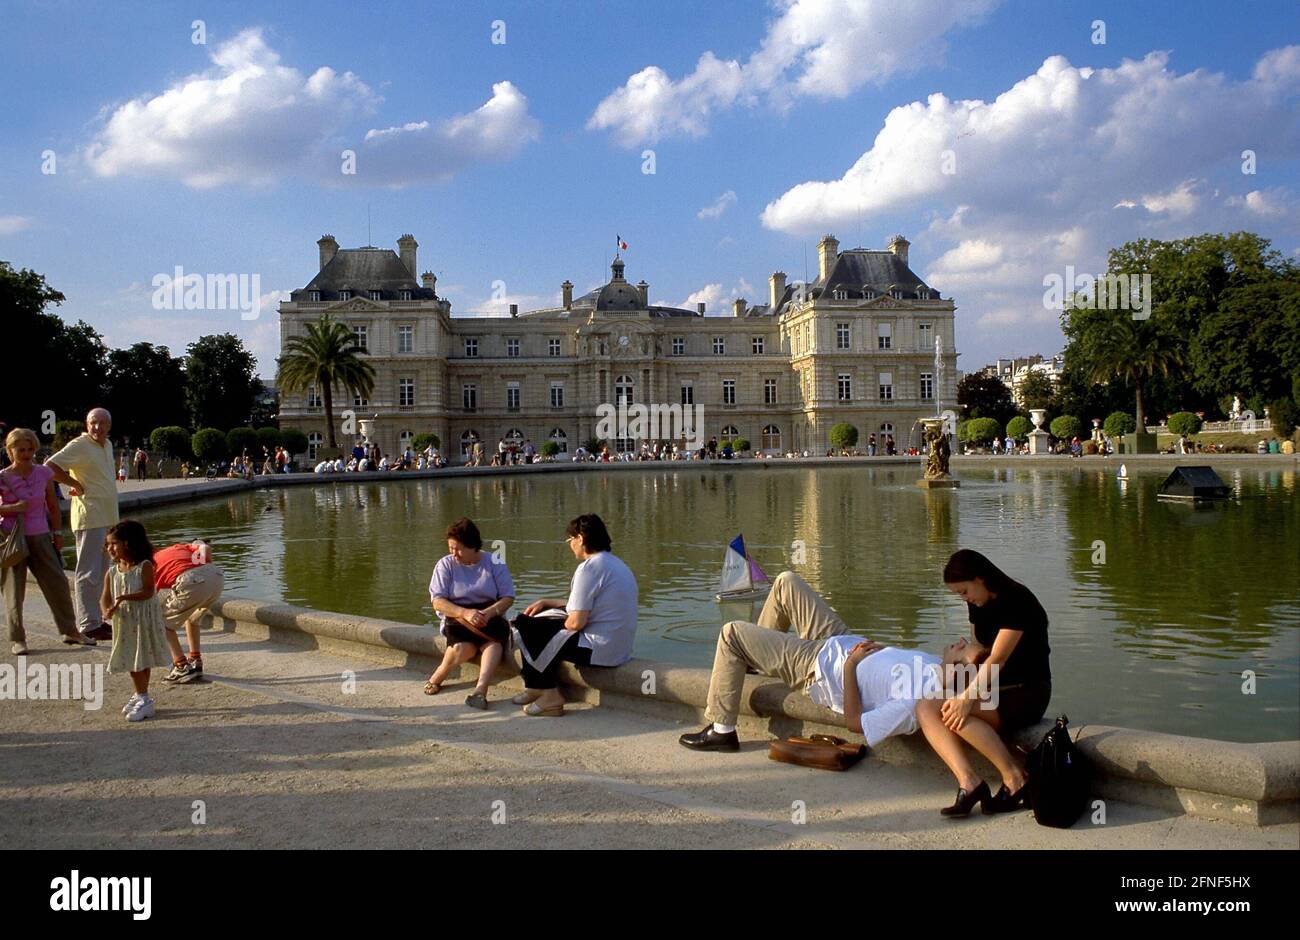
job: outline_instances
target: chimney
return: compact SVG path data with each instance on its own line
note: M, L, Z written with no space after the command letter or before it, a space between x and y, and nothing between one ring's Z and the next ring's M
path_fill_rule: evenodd
M746 306L746 300L742 298L736 298L733 302L733 317L744 317Z
M399 249L400 258L409 271L412 278L418 277L417 254L418 244L412 234L404 234L397 242Z
M421 276L422 286L430 290L434 290L436 296L436 276L433 272L426 271Z
M833 235L827 234L821 240L818 245L819 261L819 280L826 281L837 258L838 242Z
M642 308L648 308L648 283L643 279L637 284L637 288L640 299L640 304Z
M332 260L339 250L338 244L333 235L327 234L318 240L320 267L322 269Z
M892 236L888 245L888 250L901 260L904 265L908 265L908 261L909 255L908 251L910 244L901 234Z
M518 317L518 303L510 303L509 306L509 313L512 318Z
M697 302L697 311L698 315L703 316L705 315L706 307L706 302Z
M562 296L562 304L565 310L571 309L573 297L573 284L567 279L561 284Z
M785 292L786 286L786 273L778 271L771 274L769 278L770 292L770 307L773 313L780 302Z

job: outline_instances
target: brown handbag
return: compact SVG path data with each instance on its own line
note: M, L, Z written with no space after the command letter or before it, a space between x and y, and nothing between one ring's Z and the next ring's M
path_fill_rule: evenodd
M816 734L809 737L794 736L770 741L768 757L773 760L821 769L840 771L848 769L863 759L867 753L867 746L850 744L838 737L822 734Z

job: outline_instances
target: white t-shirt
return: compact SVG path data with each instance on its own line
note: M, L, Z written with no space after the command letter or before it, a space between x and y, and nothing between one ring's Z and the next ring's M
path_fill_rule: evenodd
M873 747L891 735L913 733L918 726L915 716L916 703L925 693L943 689L939 657L922 651L886 647L873 653L857 664L856 673L862 704L861 724L868 746ZM845 662L853 647L866 640L853 636L835 636L826 641L817 656L814 680L806 692L813 701L844 715L843 679Z
M603 666L617 666L631 659L637 622L638 588L635 576L623 561L608 551L601 551L581 562L574 573L566 610L570 612L577 610L589 611L587 624L579 633L579 645L592 650L591 664Z

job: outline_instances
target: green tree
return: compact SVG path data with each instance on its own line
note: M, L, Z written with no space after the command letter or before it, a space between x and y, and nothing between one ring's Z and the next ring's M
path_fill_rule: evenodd
M548 440L543 442L541 449L541 456L552 459L561 453L559 444L553 440Z
M1268 280L1229 288L1221 294L1217 308L1207 313L1199 323L1192 346L1192 358L1197 385L1202 390L1214 396L1271 399L1291 395L1293 382L1300 374L1300 270L1285 261Z
M292 428L281 430L281 446L292 456L306 453L309 447L309 441L307 435L299 429Z
M856 446L859 436L857 428L846 422L840 422L831 427L829 434L829 441L832 447L838 449L850 449Z
M150 449L156 453L184 460L191 456L191 435L185 428L178 426L164 426L153 429L148 438Z
M981 445L990 443L998 434L1002 426L996 419L985 417L971 419L966 425L966 441L973 444Z
M1103 430L1106 435L1112 438L1120 438L1128 434L1133 433L1136 427L1136 422L1132 415L1121 411L1114 411L1103 422Z
M52 447L56 450L60 449L85 431L84 421L68 419L56 421L55 435Z
M1181 411L1169 416L1168 425L1170 432L1176 435L1193 435L1199 432L1203 423L1196 414L1185 411Z
M254 399L263 386L255 373L256 360L236 335L228 334L202 336L188 347L185 363L186 383L186 399L193 427L232 427L245 425L250 419Z
M205 462L220 461L229 455L226 435L217 428L201 428L191 438L191 449L196 459Z
M1062 415L1052 420L1049 426L1050 434L1060 440L1068 440L1078 436L1081 430L1081 422L1076 416Z
M1272 402L1269 407L1269 415L1274 435L1280 438L1291 437L1300 421L1300 410L1297 406L1296 402L1289 398L1281 398Z
M957 400L963 418L974 418L985 417L994 419L999 425L1005 424L1017 411L1009 389L999 378L982 373L972 373L963 377L957 388Z
M333 412L333 394L336 387L343 391L348 399L358 395L368 399L373 391L375 369L360 357L368 353L356 345L356 333L344 324L334 320L326 313L317 322L306 324L306 335L291 337L285 344L286 354L279 361L276 385L283 395L304 393L313 386L320 390L323 399L329 448L337 448Z
M275 427L257 427L258 446L273 454L276 447L281 445L282 441L281 431Z
M742 437L733 439L732 443L733 451L739 453L749 452L750 448L750 441Z
M412 449L417 453L422 452L431 446L437 449L441 450L441 443L438 435L431 432L426 432L415 435L412 441Z
M113 349L107 356L106 397L107 405L113 416L113 436L121 435L141 442L152 428L184 426L190 417L185 404L186 379L182 360L171 356L168 347L140 341L126 349Z
M1018 415L1010 420L1006 426L1006 437L1015 440L1024 440L1033 429L1033 425L1029 418L1022 415Z
M47 307L60 305L65 299L64 295L50 286L43 275L27 269L15 272L8 262L0 261L0 311L4 312L4 348L24 351L23 355L4 357L5 392L0 398L0 418L11 427L41 428L43 411L51 410L68 420L80 410L80 403L75 409L62 393L61 385L49 374L49 362L62 362L57 350L65 326L58 316L46 312Z
M256 430L250 427L237 427L229 431L226 436L227 447L231 456L241 456L246 450L250 456L260 453L260 439Z
M1048 375L1041 371L1034 369L1029 369L1024 375L1017 387L1022 408L1026 410L1039 409L1056 410L1056 385Z

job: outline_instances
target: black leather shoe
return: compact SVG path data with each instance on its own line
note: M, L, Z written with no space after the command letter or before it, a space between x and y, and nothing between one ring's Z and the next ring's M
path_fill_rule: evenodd
M982 782L971 792L963 788L959 789L955 802L950 806L940 810L942 816L955 818L968 816L977 802L984 806L990 798L990 792L986 782Z
M95 627L90 630L86 631L84 635L98 641L108 641L112 639L112 625L106 622L102 622L99 626Z
M1027 806L1028 788L1027 783L1012 795L1004 783L997 793L983 803L982 812L987 815L1010 812Z
M735 731L725 734L715 732L711 723L701 731L693 734L684 734L679 737L679 742L682 746L695 750L720 751L727 751L734 752L739 750L739 741Z

